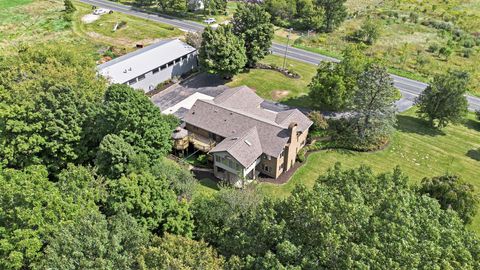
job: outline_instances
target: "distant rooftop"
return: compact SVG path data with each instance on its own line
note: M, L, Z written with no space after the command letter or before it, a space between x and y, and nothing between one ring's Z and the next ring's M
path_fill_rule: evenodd
M124 83L171 61L195 51L196 49L185 43L177 39L171 39L169 40L164 40L122 56L97 66L99 73L109 79L111 83Z

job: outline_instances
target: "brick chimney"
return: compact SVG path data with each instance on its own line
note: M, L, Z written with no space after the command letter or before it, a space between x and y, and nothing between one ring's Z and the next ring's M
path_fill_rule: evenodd
M295 162L297 153L297 148L298 144L297 135L298 126L297 123L293 122L289 125L288 129L290 134L290 138L289 143L287 146L287 154L284 161L285 165L285 170L287 171L292 167Z

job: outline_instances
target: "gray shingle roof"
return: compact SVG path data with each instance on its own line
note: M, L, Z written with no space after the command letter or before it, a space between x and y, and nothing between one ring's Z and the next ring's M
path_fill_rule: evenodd
M197 100L190 110L186 113L183 120L187 123L198 127L219 135L225 138L240 137L247 131L251 131L254 127L261 144L253 146L258 148L253 153L264 153L274 157L278 157L289 140L289 135L288 127L291 122L295 122L301 131L309 128L312 123L308 118L299 111L295 109L286 111L280 113L264 109L260 105L264 100L257 96L250 88L244 86L225 90L226 91L211 101L203 100ZM233 156L239 161L248 158ZM231 146L226 141L224 147ZM242 147L242 151L238 151L239 155L244 152Z
M242 166L247 167L253 164L262 153L262 149L261 144L256 127L252 127L252 128L244 132L238 136L232 136L223 140L222 142L217 145L210 151L211 153L218 152L227 152L237 160Z

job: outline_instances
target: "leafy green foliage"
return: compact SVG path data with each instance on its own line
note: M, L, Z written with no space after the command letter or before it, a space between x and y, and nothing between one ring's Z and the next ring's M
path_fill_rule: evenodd
M5 166L19 168L39 164L47 166L49 172L58 173L69 162L73 162L82 157L81 150L84 124L87 118L85 111L100 98L104 88L104 82L97 78L91 59L87 57L69 50L69 45L55 49L49 46L42 46L34 48L22 48L18 54L0 59L0 160Z
M328 128L328 123L326 119L320 112L316 111L313 111L308 114L309 119L313 121L313 128L315 129L319 129L323 130Z
M270 14L266 12L262 6L255 4L239 4L232 20L234 34L235 34L243 39L245 43L247 62L247 66L254 67L256 63L264 58L269 52L272 42L274 31L273 26L270 22Z
M325 175L319 178L312 190L299 185L289 198L278 201L265 201L257 205L248 205L244 208L236 208L227 200L233 196L225 197L222 191L206 202L197 205L198 209L195 213L200 238L204 238L218 248L220 253L228 257L228 265L243 269L427 269L438 267L449 269L474 269L479 267L480 246L477 236L467 230L454 212L441 209L438 203L427 196L421 196L408 186L406 177L398 169L391 173L376 175L367 167L345 171L338 165ZM217 214L206 209L223 210L222 214Z
M365 44L371 45L379 38L380 34L380 28L379 24L370 19L368 19L362 24L361 28L353 33L352 38L357 41L367 43Z
M206 28L202 35L202 45L199 51L199 60L200 64L208 73L219 74L225 77L230 78L242 70L245 66L247 62L245 51L245 45L244 41L233 33L231 26L227 25L228 26L219 26L215 31L210 27Z
M362 53L357 46L344 51L344 59L338 64L325 62L320 64L316 74L309 85L310 89L309 95L315 107L321 110L345 111L341 119L332 119L330 126L333 132L332 137L338 146L362 150L376 149L386 143L393 132L396 119L393 103L398 99L398 92L393 86L393 81L384 67L371 63Z
M260 235L253 235L254 231L266 229L261 227L253 229L252 233L245 234L253 224L252 217L248 214L260 204L260 197L251 190L247 190L221 189L213 198L205 197L200 198L194 202L192 209L195 220L196 236L201 239L205 239L209 243L216 247L221 254L228 256L235 254L247 254L253 251L252 247L246 247L245 244L263 243L253 237ZM272 227L272 236L274 232Z
M469 76L466 72L450 71L447 74L436 76L431 83L416 100L416 104L419 108L417 114L421 117L427 118L432 126L436 126L440 128L447 126L450 122L457 123L463 119L468 110L468 104L465 95L469 81Z
M322 27L323 31L327 32L331 32L337 27L346 19L347 15L347 10L345 6L346 0L317 0L318 5L322 7L325 13L324 23Z
M207 0L203 1L204 5L203 14L208 15L212 15L225 14L227 7L227 1L221 0Z
M353 127L351 127L351 131L355 132L359 145L370 145L389 137L393 132L396 121L394 105L393 105L397 98L397 92L393 85L393 81L385 68L375 65L370 65L358 79L358 89L362 90L357 92L354 99L354 115L352 118Z
M318 67L317 74L313 77L311 82L309 85L310 90L309 95L312 100L314 100L314 106L319 109L327 110L340 111L346 109L350 104L352 98L353 92L356 89L347 88L343 79L343 71L341 70L341 66L331 62L321 62Z
M71 0L64 0L65 12L68 14L72 13L76 11L76 9Z
M474 186L470 184L461 181L459 177L454 175L450 175L446 175L429 178L424 178L419 189L419 194L426 194L432 198L437 199L443 209L452 209L456 211L461 219L467 224L469 224L476 213L478 208L479 200L478 196L475 192Z
M24 269L33 266L42 256L42 251L46 238L56 231L62 222L75 218L79 212L84 206L63 198L64 194L49 180L47 170L41 166L31 166L23 170L5 169L0 170L0 210L0 268L5 269Z
M136 258L140 250L147 242L149 234L145 229L137 224L134 218L123 212L108 219L97 210L83 213L78 219L64 224L49 238L49 244L46 246L44 259L40 262L40 268L47 269L133 269L136 264Z
M162 115L147 97L125 85L111 85L104 95L105 81L97 78L94 61L68 46L56 45L21 49L16 55L0 58L0 265L1 269L126 269L138 268L136 259L141 247L145 246L150 236L148 229L161 235L168 232L190 236L194 227L186 198L191 198L196 180L189 172L178 166L174 166L164 158L171 148L170 134L180 122L176 117Z
M188 206L184 201L179 202L175 193L169 188L170 182L164 178L158 178L147 171L139 171L128 174L117 179L111 179L107 180L106 185L109 192L106 205L108 214L114 214L121 210L125 210L135 218L143 226L154 232L168 232L185 235L191 235L193 227Z
M343 22L347 15L345 4L345 0L338 1L334 0L320 0L316 1L310 0L297 0L293 1L275 0L266 0L264 3L266 10L271 14L273 23L280 26L287 27L292 27L299 30L311 30L325 32L331 32Z
M134 159L136 154L132 146L128 143L123 140L123 138L118 136L114 134L109 134L105 136L100 144L95 163L99 173L106 176L114 179L118 178L127 171L128 164Z
M352 46L343 52L343 60L337 64L329 62L321 62L318 67L316 74L309 85L310 90L309 95L313 102L315 109L338 111L350 110L353 106L352 102L356 92L358 91L357 81L360 75L364 70L368 62L368 61L359 48Z
M98 128L97 132L105 136L109 134L114 134L122 138L124 141L132 146L136 153L141 153L146 155L151 162L167 154L172 147L171 134L176 126L174 122L170 116L162 115L159 109L141 92L137 91L126 85L118 85L111 85L106 91L102 109L97 118Z
M217 252L212 248L208 246L206 242L193 240L180 236L173 235L168 233L161 238L159 237L154 237L150 245L142 250L139 257L140 269L159 269L157 270L166 269L209 269L216 270L225 269L223 266L224 262L222 257L217 255Z

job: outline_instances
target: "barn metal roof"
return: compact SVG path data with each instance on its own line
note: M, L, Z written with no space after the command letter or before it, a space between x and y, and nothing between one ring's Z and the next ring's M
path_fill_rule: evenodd
M97 66L97 70L112 83L124 83L130 80L148 72L171 61L195 51L196 49L178 39L163 40L159 42L127 54Z

